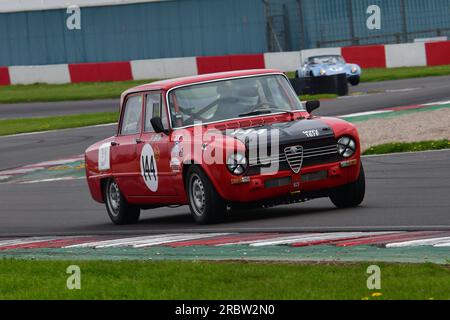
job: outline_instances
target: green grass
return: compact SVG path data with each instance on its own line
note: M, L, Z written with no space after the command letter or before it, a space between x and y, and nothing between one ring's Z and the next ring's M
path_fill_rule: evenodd
M71 100L87 100L100 99L119 98L122 92L132 87L142 84L152 82L157 80L141 80L138 81L104 82L90 83L68 84L57 85L45 84L22 85L4 86L0 86L0 103L38 102L60 101Z
M437 141L426 141L407 143L392 143L384 144L372 147L365 151L363 155L387 154L390 153L411 152L422 151L437 150L450 149L450 140L439 140Z
M87 100L100 99L119 98L120 94L127 89L145 83L156 81L157 80L140 80L138 81L106 82L92 83L67 84L59 85L42 84L24 85L0 86L0 103L39 102L77 100ZM450 65L445 66L427 67L412 67L385 69L363 69L362 82L380 81L433 76L439 76L450 75ZM336 95L319 95L317 96L303 96L303 100L336 98ZM288 72L289 77L294 77L294 72Z
M104 124L116 122L118 118L118 112L112 112L110 113L97 113L73 115L61 116L56 116L40 118L9 119L5 120L0 120L0 136L22 133L43 131L60 129L73 128L94 125Z
M396 80L414 78L428 77L433 76L445 76L450 75L450 64L445 66L421 67L405 67L401 68L381 69L376 68L370 69L364 69L363 74L361 80L363 82L369 82L391 80Z
M300 100L303 101L309 101L327 99L334 99L338 97L338 95L334 94L318 94L316 95L303 95L299 96Z
M448 267L429 264L419 265L380 264L382 289L378 291L369 291L366 286L367 276L366 271L369 264L330 265L318 264L244 263L184 262L154 262L66 261L0 260L0 299L356 299L450 299L450 271ZM66 268L70 265L78 265L81 270L81 290L67 290L66 285L67 277ZM373 293L383 294L374 298Z

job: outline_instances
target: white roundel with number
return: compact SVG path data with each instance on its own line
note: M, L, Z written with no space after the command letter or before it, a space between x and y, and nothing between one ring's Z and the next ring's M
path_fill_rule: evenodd
M141 174L147 187L153 192L156 192L158 189L158 172L156 160L154 150L150 144L146 144L143 148L141 153L140 162Z

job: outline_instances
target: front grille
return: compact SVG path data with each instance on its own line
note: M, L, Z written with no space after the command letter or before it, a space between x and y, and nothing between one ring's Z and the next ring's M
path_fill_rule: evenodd
M286 147L284 150L284 155L285 159L294 173L299 173L302 166L303 161L304 153L303 147L299 145L300 146L296 146ZM280 162L282 158L282 156L281 155L280 158Z
M336 162L340 160L335 139L334 138L330 138L308 141L301 143L280 146L280 151L278 155L259 157L254 157L249 159L250 168L248 174L252 175L260 173L260 168L264 167L268 168L278 162L280 171L292 170L294 173L298 173L302 168L322 164Z

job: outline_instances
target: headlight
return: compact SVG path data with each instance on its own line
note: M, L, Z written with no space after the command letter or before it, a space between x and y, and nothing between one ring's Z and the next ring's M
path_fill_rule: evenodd
M342 156L346 158L350 157L355 153L356 149L356 142L351 138L347 136L344 136L338 140L337 149L338 147L338 153Z
M322 69L320 71L320 75L325 75L326 74L326 70Z
M230 172L234 175L242 175L246 170L248 165L247 162L245 155L241 153L233 153L228 156L227 161L227 167Z
M357 68L355 67L354 66L351 70L352 73L356 73L357 72Z

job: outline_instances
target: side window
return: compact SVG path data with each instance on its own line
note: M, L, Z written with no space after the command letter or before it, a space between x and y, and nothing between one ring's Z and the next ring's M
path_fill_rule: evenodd
M131 96L127 101L125 107L124 115L122 120L121 133L123 135L127 135L140 133L141 129L142 102L142 96Z
M166 111L162 107L162 97L160 93L151 93L146 96L146 110L145 129L144 127L145 132L154 132L153 128L151 124L151 119L154 117L159 117L161 118L165 128L168 128L168 122L167 115Z

